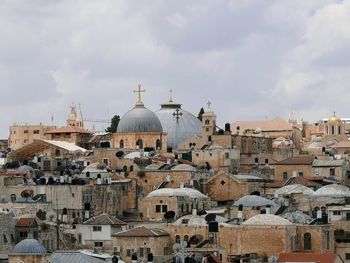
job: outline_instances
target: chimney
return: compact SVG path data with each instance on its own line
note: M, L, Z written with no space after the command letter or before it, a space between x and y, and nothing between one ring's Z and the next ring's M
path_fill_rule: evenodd
M243 205L239 205L238 210L237 217L240 224L243 220Z
M272 206L268 205L266 207L266 214L270 214L271 212L271 207Z
M230 123L226 123L225 126L225 132L231 132L230 125Z

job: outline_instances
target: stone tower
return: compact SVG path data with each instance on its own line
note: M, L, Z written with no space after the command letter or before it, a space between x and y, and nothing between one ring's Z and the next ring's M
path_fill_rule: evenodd
M216 115L214 112L211 107L211 103L209 102L207 103L208 107L205 111L205 112L202 116L202 134L204 139L207 139L207 141L211 141L211 136L215 134L216 130Z

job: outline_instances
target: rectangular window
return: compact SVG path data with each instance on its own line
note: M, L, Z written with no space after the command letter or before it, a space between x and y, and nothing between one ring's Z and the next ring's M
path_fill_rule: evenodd
M345 255L345 259L348 260L350 260L350 253L346 253Z
M141 247L139 249L139 255L140 257L144 257L144 249L145 248Z
M299 172L298 175L301 177L303 177L303 172Z
M346 171L347 180L348 179L350 179L350 171Z
M337 215L337 216L341 215L341 211L333 211L333 215Z
M287 172L283 172L283 178L284 180L288 178L288 173Z
M24 134L28 134L28 130L24 130Z
M147 248L147 255L151 253L151 248Z
M20 232L20 237L26 238L28 235L28 233L26 232Z
M109 166L109 159L107 158L103 158L103 163L108 166Z
M38 130L33 130L33 134L40 134L40 131Z
M167 212L167 205L162 205L162 212Z
M98 232L102 231L102 226L93 226L93 230L94 232Z
M160 213L161 211L161 205L156 205L156 213Z
M335 176L335 168L330 168L330 176Z
M103 247L103 242L94 242L94 247Z
M346 220L349 221L350 221L350 213L346 213Z
M225 154L225 159L229 159L229 153L227 151Z
M168 247L164 247L164 256L170 255L170 248Z

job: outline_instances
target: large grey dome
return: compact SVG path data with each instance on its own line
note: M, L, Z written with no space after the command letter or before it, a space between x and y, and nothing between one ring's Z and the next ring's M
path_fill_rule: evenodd
M162 126L160 121L156 115L151 111L146 108L142 105L136 105L135 107L123 115L118 125L117 132L163 132Z
M46 254L47 252L46 248L37 240L32 238L28 238L19 242L14 248L14 249L13 253L24 254Z
M176 103L171 100L169 102L162 104L160 110L156 111L156 114L160 120L162 126L164 131L168 133L167 143L168 141L168 147L176 148L187 139L191 138L193 135L201 133L201 124L200 120L190 113L182 109L181 108L181 104ZM176 112L176 109L179 109L179 113L182 114L177 121L175 115L174 117L174 112Z

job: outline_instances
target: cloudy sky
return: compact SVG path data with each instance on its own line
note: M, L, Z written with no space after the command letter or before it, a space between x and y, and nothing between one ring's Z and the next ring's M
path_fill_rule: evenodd
M219 125L238 120L272 118L278 116L287 119L293 110L297 119L315 120L332 115L333 110L341 117L349 117L350 67L350 1L310 0L230 0L173 1L91 0L52 1L42 0L1 0L0 5L0 78L1 95L0 114L0 138L8 137L8 128L12 123L50 124L53 115L55 125L64 125L71 102L80 103L86 119L107 119L116 114L122 115L134 105L136 99L132 91L141 83L147 91L143 98L147 108L157 111L160 103L168 100L170 88L174 91L174 97L183 107L196 115L201 107L210 99L218 116Z

